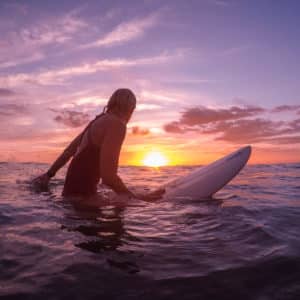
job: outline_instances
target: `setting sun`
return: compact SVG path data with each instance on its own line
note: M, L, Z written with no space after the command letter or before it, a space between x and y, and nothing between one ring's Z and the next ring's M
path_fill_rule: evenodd
M168 164L168 161L165 156L164 156L159 152L151 152L147 154L143 160L143 165L151 167L159 167L164 166Z

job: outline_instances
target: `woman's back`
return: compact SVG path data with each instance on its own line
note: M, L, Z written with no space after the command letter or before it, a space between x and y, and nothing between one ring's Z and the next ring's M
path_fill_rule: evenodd
M63 194L65 196L75 195L88 196L95 194L97 190L97 186L102 173L102 177L111 179L116 174L120 150L126 131L126 125L116 116L114 114L106 113L93 120L85 131L79 146L69 166L65 182Z
M80 152L90 143L99 146L97 147L101 147L102 144L104 139L105 134L116 134L113 131L114 128L118 127L122 128L126 130L126 126L118 117L113 114L108 113L104 113L106 114L99 115L96 119L92 121L88 128L85 132L83 136L80 144L75 155L76 155ZM112 132L107 132L110 131Z

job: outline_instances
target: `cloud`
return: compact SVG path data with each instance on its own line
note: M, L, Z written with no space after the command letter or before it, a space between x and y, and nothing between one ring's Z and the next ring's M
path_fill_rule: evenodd
M142 128L138 126L135 126L131 128L131 133L134 135L148 135L150 133L149 129L146 128Z
M144 35L145 31L157 24L158 19L159 15L158 13L154 13L144 18L140 18L121 23L110 32L104 36L104 37L93 42L79 47L82 48L103 47L107 47L115 45L124 43L140 37Z
M7 97L15 95L15 92L11 90L3 88L0 88L0 97L5 96L3 97Z
M142 111L157 110L161 109L162 107L161 105L149 103L139 103L136 109L138 111Z
M138 58L134 59L124 59L120 58L99 60L91 63L86 63L75 66L66 67L64 68L32 73L19 73L11 75L5 76L0 77L0 84L7 86L15 86L28 83L33 84L51 85L52 84L62 84L66 80L73 77L92 74L101 71L107 71L118 68L130 67L144 65L151 65L155 64L162 63L175 59L182 58L182 52L177 52L173 54L163 53L159 55L151 57Z
M234 106L228 109L212 109L205 107L197 107L188 109L182 113L180 123L184 125L192 126L206 124L212 122L228 120L233 120L256 115L265 111L266 110L260 107L252 106L240 107Z
M289 127L286 131L286 133L296 133L300 132L300 119L296 119L294 120L293 120L289 122L288 123L288 127Z
M71 39L75 33L87 27L89 25L81 19L77 17L73 11L65 15L58 17L54 17L50 18L45 21L39 22L32 26L28 28L23 28L19 31L18 35L21 40L26 44L35 45L47 45L55 43L63 43Z
M269 143L281 145L284 144L300 144L300 136L285 136L281 137L276 137L269 139L264 140Z
M0 68L4 68L27 64L41 60L45 57L44 51L47 47L51 47L64 44L74 38L76 34L86 28L89 25L83 20L77 16L78 11L74 10L64 15L57 15L45 17L32 23L31 25L15 28L16 24L2 35L0 47Z
M182 113L179 121L172 122L165 125L164 128L167 132L179 133L183 133L187 130L191 130L193 126L200 126L211 123L230 120L236 120L242 118L254 116L261 113L265 111L265 109L260 107L254 106L247 106L241 107L235 106L225 109L214 109L202 106L198 107L194 107L187 109Z
M8 103L10 104L0 104L0 115L5 116L12 116L26 113L27 112L27 108L23 105L18 104L14 104Z
M272 112L279 112L290 111L294 111L300 109L300 105L280 105L282 106L278 106L273 109L272 108Z
M289 135L299 133L300 127L300 118L292 121L276 121L260 118L250 118L266 111L265 109L258 107L251 107L232 107L228 109L212 109L203 107L199 108L194 108L188 109L182 113L179 121L174 121L164 125L164 130L169 133L182 134L192 131L198 132L199 134L212 135L215 140L220 140L233 143L254 143L258 142L277 143L281 142L282 143L298 143L298 138Z
M281 121L275 122L270 120L262 119L256 118L258 119L253 119L237 120L229 122L220 122L213 128L204 130L203 133L209 133L222 134L215 140L221 140L234 143L248 143L259 142L264 141L270 137L282 134L283 132L282 126L285 124Z
M45 56L44 54L40 52L35 52L37 53L34 53L29 56L27 54L23 57L16 58L9 60L5 60L7 61L0 62L0 69L6 68L13 67L30 63L42 60Z
M54 117L54 119L56 122L64 124L65 126L74 128L79 127L85 124L90 121L90 117L88 114L80 112L68 110L60 111L53 109L50 110L58 114Z
M174 121L164 125L164 129L166 132L173 133L177 133L181 134L185 132L184 128L181 127L179 122Z
M150 101L156 101L160 103L167 103L165 102L174 103L185 102L184 95L179 93L167 93L164 91L157 91L143 90L140 94L141 97Z

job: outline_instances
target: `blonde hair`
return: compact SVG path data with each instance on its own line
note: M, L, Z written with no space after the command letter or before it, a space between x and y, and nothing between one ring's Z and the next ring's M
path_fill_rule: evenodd
M136 98L134 94L130 89L124 88L120 88L115 91L111 96L105 108L105 111L109 112L111 111L115 111L121 113L127 113L131 110L135 108L136 104Z

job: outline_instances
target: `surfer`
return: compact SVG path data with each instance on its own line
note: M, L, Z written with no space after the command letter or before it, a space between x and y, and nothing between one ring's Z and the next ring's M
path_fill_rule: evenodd
M89 197L97 195L97 185L102 178L102 183L108 186L119 195L125 196L129 198L134 197L142 200L149 201L155 200L161 197L164 191L160 190L146 194L136 194L127 187L117 173L120 150L126 134L126 126L129 121L136 106L136 98L132 91L128 89L123 88L115 91L110 98L102 113L96 116L87 126L67 147L51 166L48 171L33 180L34 186L40 189L47 189L50 179L55 176L56 172L61 168L73 157L68 168L63 189L63 196Z

